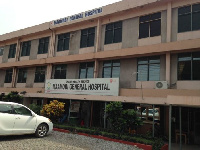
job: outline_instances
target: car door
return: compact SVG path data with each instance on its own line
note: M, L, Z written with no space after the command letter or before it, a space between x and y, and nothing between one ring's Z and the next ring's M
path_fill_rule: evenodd
M15 118L15 116L14 116L11 104L7 104L1 103L0 106L0 135L11 135L13 130Z
M36 125L36 121L37 121L36 117L33 116L31 111L22 105L13 105L13 109L15 114L15 119L13 131L14 134L18 134L33 133L35 132Z

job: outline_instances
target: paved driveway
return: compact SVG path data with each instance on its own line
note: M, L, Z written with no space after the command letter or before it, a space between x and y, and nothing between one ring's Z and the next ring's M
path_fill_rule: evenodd
M14 136L0 137L0 150L138 150L138 149L132 146L114 142L107 141L100 139L92 138L75 134L71 134L54 131L46 137L42 138L36 138L32 135Z

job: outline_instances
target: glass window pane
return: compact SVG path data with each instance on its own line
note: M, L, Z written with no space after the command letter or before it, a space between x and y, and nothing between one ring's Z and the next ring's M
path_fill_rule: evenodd
M122 28L117 28L119 29L114 30L114 36L113 43L118 43L122 41Z
M200 59L198 60L193 61L192 68L193 66L193 80L200 80Z
M49 43L45 43L44 48L44 52L42 53L47 53L48 51L48 47Z
M113 60L112 63L113 61L113 66L120 66L120 60Z
M143 38L149 37L149 22L145 23L140 23L139 28L139 37L140 39Z
M159 12L151 15L151 20L160 19L161 17L161 13Z
M63 51L63 40L58 40L58 50L56 51Z
M188 15L184 15L178 16L178 32L181 33L179 32L191 31L191 14L186 14Z
M150 64L149 69L149 81L159 81L160 79L160 64Z
M7 113L12 114L13 110L12 112L12 108L10 104L1 104L0 107L0 112L3 113Z
M150 37L158 36L161 35L161 20L158 20L150 22Z
M194 52L193 54L192 52L193 60L200 60L200 52Z
M106 30L112 30L113 28L113 24L111 23L112 24L107 24L106 26Z
M89 27L88 32L90 35L91 33L94 34L95 32L95 28L90 28Z
M150 57L149 59L149 63L160 63L160 56L153 56L155 57Z
M178 57L178 61L191 61L192 60L191 53L181 53L183 54L179 54Z
M148 74L148 65L138 65L138 81L147 81L148 79L147 80Z
M83 29L85 30L81 30L81 35L87 35L88 31L87 29Z
M103 64L104 68L106 66L111 66L112 62L111 64L111 61L104 61L104 66Z
M200 11L200 4L194 4L192 7L192 12L196 12Z
M87 35L82 35L81 38L81 46L80 47L82 48L87 47Z
M60 75L60 79L66 79L66 70L61 70Z
M114 23L114 28L122 28L122 21Z
M95 35L94 34L90 34L88 37L88 47L94 46L94 41Z
M193 13L192 20L192 30L199 30L200 28L200 19L199 21L200 15L200 10L199 12Z
M113 30L108 30L107 32L106 30L105 37L105 44L108 44L113 43Z
M86 69L80 69L80 73L79 78L82 79L86 78Z
M182 61L184 62L179 62L178 65L178 80L191 80L191 61L184 61L186 62Z
M150 21L150 15L145 15L147 16L141 16L140 18L140 22L145 22Z
M148 58L146 57L142 58L138 58L138 64L148 64Z
M94 62L88 62L87 65L87 67L94 67Z
M64 49L62 50L69 50L69 38L65 38L67 39L64 39Z
M113 67L112 72L112 78L116 78L120 77L120 67Z
M106 67L108 68L104 68L103 71L103 78L111 78L111 67Z
M87 73L87 78L93 78L94 72L94 68L88 68Z
M178 13L179 15L182 14L190 13L191 11L191 6L184 6L186 7L182 7L178 9Z

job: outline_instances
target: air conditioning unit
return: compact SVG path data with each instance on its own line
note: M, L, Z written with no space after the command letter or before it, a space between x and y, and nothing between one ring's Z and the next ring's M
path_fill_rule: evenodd
M168 86L167 81L156 81L155 84L155 89L168 89Z

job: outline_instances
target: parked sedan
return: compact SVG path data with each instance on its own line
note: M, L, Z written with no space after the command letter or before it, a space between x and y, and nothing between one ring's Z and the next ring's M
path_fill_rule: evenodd
M31 110L25 106L21 104L10 102L6 102L0 101L0 136L5 135L16 135L29 134L33 134L37 135L35 136L40 138L45 136L52 131L53 127L53 124L50 119L46 118L47 117L40 116L36 114Z
M153 117L153 113L154 111L155 120L158 120L159 115L159 111L156 109L152 110L154 109L148 109L148 117ZM142 116L145 116L147 115L146 112L147 114L146 109L142 112ZM141 117L143 118L145 117Z

